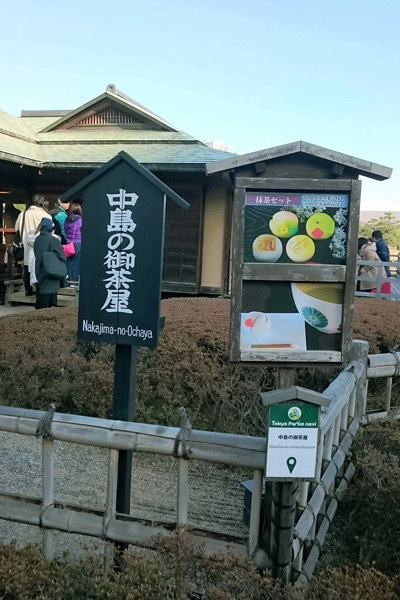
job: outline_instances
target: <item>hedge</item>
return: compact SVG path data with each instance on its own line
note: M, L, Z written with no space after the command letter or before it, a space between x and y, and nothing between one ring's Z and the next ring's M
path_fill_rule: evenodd
M258 434L265 432L265 414L260 404L259 393L275 388L275 370L261 367L235 367L228 360L230 300L203 298L179 298L162 301L162 312L166 317L166 326L156 350L141 349L138 369L135 420L177 426L179 418L178 407L182 405L186 407L195 428ZM46 409L51 401L56 403L58 411L102 417L110 417L113 391L113 347L105 344L81 342L76 340L77 310L59 308L0 318L0 403L31 408ZM400 319L400 303L382 300L356 298L354 328L354 337L369 341L371 352L386 352L398 344L397 324ZM297 369L297 383L321 392L337 374L335 368L319 369ZM370 391L379 393L383 382L371 382ZM394 400L399 397L398 385L395 381L393 392Z

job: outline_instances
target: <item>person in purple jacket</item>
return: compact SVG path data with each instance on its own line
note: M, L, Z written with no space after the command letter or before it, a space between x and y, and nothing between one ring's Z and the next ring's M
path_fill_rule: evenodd
M67 217L64 224L67 243L73 242L75 250L75 254L67 259L68 279L70 287L78 287L79 283L80 270L81 246L82 236L81 238L82 222L82 208L80 203L71 203L69 208Z

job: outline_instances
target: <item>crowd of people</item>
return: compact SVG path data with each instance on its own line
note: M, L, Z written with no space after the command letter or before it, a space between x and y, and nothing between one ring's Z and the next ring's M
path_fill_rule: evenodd
M370 238L362 237L358 238L358 256L360 260L374 262L390 262L390 251L387 243L384 239L381 231L377 230L372 233ZM377 280L381 269L377 266L373 265L363 265L359 265L358 275L363 277L363 280L359 281L357 287L358 291L375 293L377 289ZM391 293L391 287L390 282L383 282L381 291L384 293ZM390 277L391 275L389 266L384 267L386 277Z
M81 248L82 208L79 203L63 203L59 198L55 208L49 212L44 209L45 203L44 197L40 195L35 195L26 209L19 214L15 224L15 228L23 245L23 278L26 297L36 295L35 308L39 309L57 306L57 294L60 288L79 287ZM50 265L55 256L59 264L59 268L52 269Z

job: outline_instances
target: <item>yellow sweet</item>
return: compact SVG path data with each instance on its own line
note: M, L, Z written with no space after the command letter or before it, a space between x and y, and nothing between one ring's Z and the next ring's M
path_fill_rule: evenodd
M299 263L303 263L309 261L313 256L315 252L315 245L312 239L305 235L296 235L289 240L286 247L286 251L288 258L294 262Z
M333 235L335 228L335 223L332 217L324 213L315 213L307 220L306 227L307 234L312 238L316 240L322 240L327 239Z

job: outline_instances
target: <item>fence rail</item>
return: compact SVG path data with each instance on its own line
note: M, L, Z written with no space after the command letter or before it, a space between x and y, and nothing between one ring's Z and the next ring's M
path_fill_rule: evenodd
M253 469L253 485L248 540L209 530L191 529L193 538L204 543L208 552L224 549L227 542L233 542L237 552L247 552L271 568L274 574L288 581L305 582L311 577L320 554L321 547L339 502L354 474L355 468L351 461L349 451L355 435L365 421L368 378L385 377L387 382L384 410L378 416L384 416L390 410L392 378L400 373L400 352L368 356L367 342L355 341L352 348L352 361L325 390L324 396L330 399L330 405L321 409L317 472L316 482L267 482L263 494L263 479L266 457L266 438L200 431L192 431L190 461L183 458L180 450L176 458L178 478L176 501L176 524L156 523L116 513L116 489L119 450L125 450L173 456L178 428L91 418L55 413L51 426L52 439L42 439L42 495L40 499L0 493L0 519L42 527L44 555L51 560L53 556L53 534L55 530L92 536L103 539L145 546L151 545L151 539L157 532L169 535L177 524L190 525L188 505L189 468L192 459ZM104 511L64 505L54 498L54 441L64 441L110 449L107 482L107 493ZM0 431L35 436L38 425L46 412L0 406Z
M357 262L358 267L368 266L376 267L378 270L378 274L374 279L366 275L356 275L357 287L359 282L367 282L371 284L371 289L376 289L376 291L372 292L368 290L362 291L358 289L356 290L355 295L359 297L388 298L394 300L400 300L400 262L383 262L359 260ZM390 282L391 286L391 290L390 293L383 291L382 286L383 285ZM385 268L389 268L391 272L391 277L387 278Z

